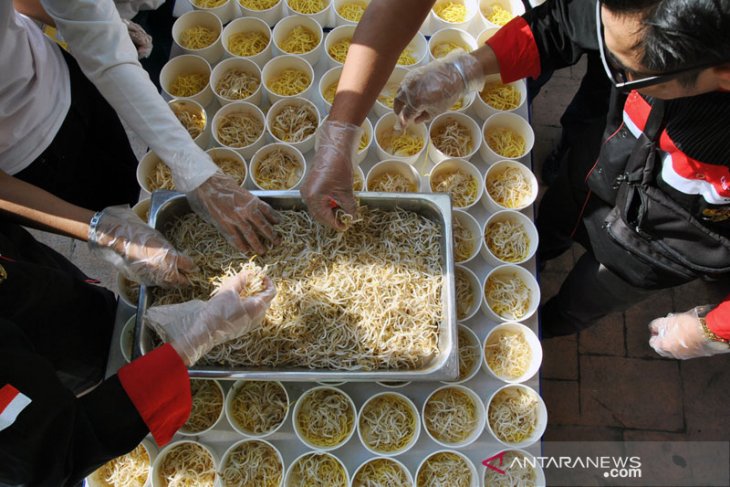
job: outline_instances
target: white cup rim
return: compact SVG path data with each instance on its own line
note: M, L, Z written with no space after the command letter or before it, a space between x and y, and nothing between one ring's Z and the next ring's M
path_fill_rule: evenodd
M410 450L418 441L420 434L421 418L418 410L413 401L403 394L393 391L384 391L375 394L367 399L360 408L357 414L357 422L356 427L359 440L366 450L376 455L388 458L402 454ZM363 437L360 425L361 417L366 407L378 398L387 396L391 396L396 398L406 404L414 416L415 420L415 430L412 437L403 448L390 451L386 451L378 450L366 443Z
M348 443L355 433L357 426L358 413L354 401L348 393L336 387L328 386L316 386L305 391L296 401L292 414L292 425L297 438L310 448L318 452L329 452L338 448ZM306 397L316 391L321 391L323 390L330 391L343 396L347 401L353 416L353 424L345 439L335 445L325 446L318 445L309 440L300 430L297 423L297 417L303 401Z

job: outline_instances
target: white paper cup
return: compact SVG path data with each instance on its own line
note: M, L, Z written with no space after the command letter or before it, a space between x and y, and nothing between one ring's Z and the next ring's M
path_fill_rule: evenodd
M250 163L250 179L255 189L267 191L271 191L273 189L263 187L257 179L258 167L262 160L271 152L275 150L281 150L293 156L297 161L301 167L301 173L296 183L292 186L280 190L290 190L297 189L301 184L304 178L306 171L306 162L302 153L297 149L288 144L282 143L271 143L259 149L253 156Z
M459 3L465 5L466 9L466 16L464 20L459 22L450 22L437 15L435 9L442 3L449 3L445 0L437 1L429 13L430 23L432 30L437 31L449 27L467 30L472 21L478 14L478 0L457 0L452 3Z
M298 56L310 63L313 66L318 63L322 56L324 49L324 35L322 27L314 18L302 15L291 15L280 20L273 29L272 36L276 53L285 55L289 54ZM293 53L285 51L282 47L284 42L294 28L300 26L312 32L318 37L318 41L313 49L305 53Z
M486 42L500 29L495 27L487 27L482 30L476 37L477 45L480 47L486 44Z
M150 487L152 484L152 465L158 453L158 450L155 444L145 437L140 444L142 445L148 456L150 462L146 480L142 487ZM102 476L101 467L87 477L86 478L86 487L108 487L109 485Z
M462 453L455 450L444 449L433 452L421 461L416 472L415 481L415 487L424 487L432 484L426 484L419 482L419 477L426 463L433 457L442 453L447 453L455 455L461 459L467 467L471 475L471 481L469 487L479 487L479 479L477 470L472 461Z
M210 87L211 66L205 59L199 56L186 54L172 58L164 65L160 72L160 84L164 93L168 99L172 99L176 98L181 99L192 100L204 107L208 105L213 99L213 93ZM192 95L188 96L181 96L170 91L176 79L180 76L190 75L193 74L201 74L208 80L204 88Z
M212 123L211 131L216 144L223 147L227 147L237 152L245 158L250 160L257 150L263 146L265 142L265 117L262 111L256 106L248 102L232 102L220 108L213 118ZM221 123L226 116L233 113L242 113L247 114L255 118L261 125L261 133L255 141L248 145L241 147L228 146L220 140L218 132Z
M472 270L465 266L460 264L455 264L455 272L465 276L468 282L472 294L473 300L471 304L467 309L466 313L461 317L457 316L457 320L460 322L464 322L473 317L480 308L481 300L481 284L477 276Z
M296 3L291 0L286 0L286 15L303 15L311 18L317 21L320 25L325 26L330 25L331 9L331 0L322 0L325 6L322 10L312 13L295 11Z
M285 424L290 408L290 401L288 393L286 389L281 382L275 381L271 381L276 387L280 388L286 398L287 407L284 416L279 423L269 430L258 433L247 429L235 418L234 411L234 401L241 387L249 381L245 380L237 380L230 388L226 396L224 407L226 418L236 432L248 438L261 439L274 435Z
M136 320L136 313L127 320L121 330L119 342L120 350L125 361L127 363L131 362L134 342L134 328Z
M168 105L176 117L181 113L186 112L192 115L201 116L204 122L203 130L192 140L201 148L206 149L210 142L210 131L208 118L206 110L197 102L193 100L181 99L175 99L168 102Z
M445 158L436 164L428 175L428 183L430 191L435 192L446 192L440 191L436 183L440 178L445 177L458 172L466 175L476 182L476 193L473 200L469 201L465 204L461 201L457 202L452 196L452 208L466 210L474 206L481 199L483 190L482 176L477 167L471 163L463 159L451 158Z
M355 192L360 192L365 190L365 176L362 167L358 166L358 167L354 169L353 176L353 188Z
M297 97L278 100L274 103L268 111L266 118L266 129L274 141L287 144L297 149L303 153L307 153L314 148L316 131L320 124L320 115L318 110L314 103L306 99ZM275 130L277 126L276 117L280 115L284 110L295 109L299 109L299 107L303 107L313 115L315 119L312 129L312 133L302 140L297 142L290 140L284 140L276 136L277 130Z
M283 18L284 14L284 0L279 0L270 8L263 10L258 10L247 7L239 0L239 7L242 13L242 17L252 17L260 19L267 23L272 28L277 22Z
M520 211L531 206L535 201L539 189L537 179L529 168L524 164L518 161L504 160L493 163L487 170L484 176L484 190L481 200L482 204L488 212L494 212L502 210L509 209ZM496 201L489 191L490 186L495 179L501 176L504 171L513 168L519 170L521 174L528 184L531 192L530 196L526 198L513 208L504 205Z
M478 439L484 429L486 418L486 413L483 402L477 394L471 389L461 385L449 384L438 388L431 393L424 402L421 413L424 429L430 438L439 445L448 448L461 448L470 445ZM446 389L452 389L460 391L469 397L473 403L476 412L477 422L474 429L467 438L458 442L450 443L444 440L436 438L428 428L426 409L433 396Z
M344 487L345 486L349 485L349 476L347 468L343 462L338 458L330 453L319 451L312 452L307 452L299 456L291 463L287 469L284 483L284 487L302 487L306 486L302 479L296 477L297 464L301 461L310 456L320 457L325 456L334 460L341 468L344 473L345 479ZM331 487L340 487L338 484Z
M481 129L472 117L460 112L446 112L437 116L431 123L429 127L429 135L428 154L431 160L436 164L448 159L457 158L468 161L477 153L481 144ZM471 139L471 148L465 154L447 154L437 147L434 142L434 138L444 126L455 123L457 123L462 127L466 129ZM476 172L479 174L479 179L481 179L481 173Z
M261 68L272 58L272 39L271 30L268 24L264 21L255 17L242 17L234 20L224 28L221 38L226 57L241 57L249 59L255 63ZM233 35L246 32L258 32L264 35L268 40L266 47L261 51L251 56L241 56L230 49L229 41Z
M433 60L438 58L434 53L442 49L442 45L446 45L453 44L458 46L466 52L470 52L476 50L478 46L476 41L473 36L466 31L455 27L447 27L438 31L433 34L428 42L429 52L429 58ZM444 57L442 55L438 57Z
M463 324L458 324L458 331L468 337L469 343L468 345L472 347L476 346L477 354L476 362L463 378L452 381L441 381L442 384L451 385L458 385L466 383L474 377L479 371L483 362L483 352L480 340L473 330L472 330L467 326ZM459 347L461 347L462 343L459 343Z
M369 464L376 461L385 461L390 463L402 471L407 480L407 486L413 486L413 478L410 472L402 462L394 458L378 456L369 459L360 465L356 470L352 477L350 485L352 487L362 487L370 484L365 484L358 480L358 476L363 469ZM400 484L397 484L392 487L399 487Z
M308 447L319 452L325 452L334 450L346 444L351 439L355 432L357 424L357 410L351 397L345 392L334 387L326 386L318 386L306 391L297 401L294 407L292 417L293 428L298 439ZM344 440L334 445L328 446L319 445L313 442L307 437L305 433L300 430L298 423L299 415L303 401L317 391L331 391L344 397L347 401L349 405L349 409L353 419L353 424L351 429L348 433Z
M417 442L420 435L420 417L419 412L415 405L409 398L402 394L395 392L382 392L374 395L364 402L359 411L357 417L357 429L358 437L363 446L370 452L376 455L380 455L386 457L393 457L404 453L410 450ZM405 446L397 450L387 451L377 448L373 445L367 443L363 437L362 426L362 416L368 407L372 407L373 402L377 399L383 397L390 397L407 405L408 408L413 416L415 424L415 430L412 436Z
M535 138L534 133L529 123L523 118L515 113L503 112L492 114L484 123L482 129L483 140L479 150L483 160L489 164L503 159L516 160L526 156L532 150ZM489 131L496 128L509 129L524 139L525 147L523 153L516 157L507 157L496 152L489 145L488 140L488 136Z
M479 10L479 19L484 29L493 28L499 29L502 26L494 23L487 18L491 15L491 10L493 6L497 5L508 12L513 17L521 15L525 13L525 7L521 0L479 0L478 4Z
M117 287L120 299L129 306L136 309L138 305L139 284L126 278L122 273L117 273ZM133 290L134 285L137 285L136 298L135 300L135 294Z
M423 123L409 125L406 131L408 134L416 136L423 142L422 148L415 154L408 156L400 156L393 154L385 149L382 142L386 134L394 132L397 118L396 114L392 111L380 117L375 126L375 145L377 150L378 158L381 160L389 159L400 160L409 164L414 164L421 158L427 147L428 143L428 132L426 127Z
M348 25L357 25L358 21L354 21L343 17L340 13L340 9L344 6L348 4L353 3L363 4L369 6L371 0L333 0L333 6L335 21L335 26Z
M335 86L335 93L336 91L336 87L339 81L343 68L341 65L328 70L320 79L318 83L318 91L326 113L330 111L333 103L326 99L325 94L328 89L333 85Z
M486 103L479 93L475 94L474 100L469 111L481 120L485 120L495 113L507 113L514 112L522 107L526 103L527 95L527 89L525 81L522 79L511 83L507 83L506 85L514 87L520 94L520 103L514 108L507 110L501 110ZM491 83L501 83L499 75L494 75L487 78L485 86Z
M172 36L175 43L184 54L195 54L202 57L212 64L216 63L223 57L224 53L223 47L221 41L221 35L223 27L219 17L210 12L201 10L194 10L185 13L176 20L172 28ZM214 42L205 47L199 48L189 48L184 46L181 42L182 33L193 27L203 27L210 30L215 33L217 37Z
M539 338L536 335L529 327L517 322L506 322L498 325L490 330L482 344L483 359L482 368L490 375L501 381L512 384L521 383L526 381L535 375L541 366L543 353ZM489 365L487 361L487 347L491 338L501 332L519 333L525 338L530 350L530 362L528 367L522 375L512 378L497 374Z
M525 448L535 443L541 438L545 431L547 425L548 417L546 406L542 398L531 388L522 384L509 384L501 387L490 396L486 404L487 416L489 415L489 410L494 399L502 390L514 388L524 391L537 400L537 421L533 432L525 440L515 443L511 443L503 440L496 435L488 419L486 425L490 435L500 443L508 447L521 448Z
M222 457L220 465L218 469L219 483L220 487L227 484L224 484L223 475L231 456L241 447L249 446L264 445L274 451L280 467L281 481L279 485L283 484L285 470L284 461L281 453L279 449L268 441L260 439L242 439L231 445L225 452ZM246 465L242 468L251 467L252 471L256 467L252 465Z
M415 62L410 64L404 63L398 63L395 65L408 69L412 69L428 62L429 56L428 42L423 34L418 31L406 48L412 50L411 54Z
M355 25L342 25L331 30L327 35L325 39L324 47L328 65L331 68L341 66L345 63L341 60L336 59L330 54L331 47L337 43L346 39L351 40L354 34L355 29Z
M534 468L535 474L535 478L534 483L535 487L546 487L546 480L544 472L541 467L539 462L529 453L523 450L515 448L510 448L489 456L489 458L494 458L501 453L505 453L514 452L527 458L529 463L527 465ZM487 483L487 473L494 472L483 465L481 478L482 480L482 487L491 487L494 483ZM496 462L492 464L503 470L508 470L511 464L506 464L500 467ZM497 474L499 479L503 474ZM504 458L506 463L508 458Z
M136 172L136 175L139 186L148 193L152 193L153 191L149 184L149 178L153 173L158 163L164 163L154 152L150 151L145 154L138 164Z
M199 6L195 0L189 0L194 9L209 12L217 16L221 20L222 24L226 24L238 16L240 13L236 0L227 0L219 6L210 8Z
M187 428L183 425L178 431L179 434L185 436L194 436L196 437L204 434L212 430L220 421L224 414L224 409L225 397L223 389L218 380L210 379L192 379L190 381L203 380L212 382L216 387L219 393L221 407L217 417L207 428L197 431L193 431Z
M399 67L395 67L388 79L381 93L388 91L394 98L399 87L405 76L408 72L407 68ZM393 111L393 107L390 107L379 100L377 100L373 106L373 110L378 117L382 117Z
M239 166L243 168L244 177L241 183L242 188L248 176L248 170L245 159L239 153L234 150L228 148L220 147L214 147L206 151L211 157L215 161L217 158L234 160L238 162Z
M540 301L540 288L534 276L526 268L512 264L505 264L494 268L487 275L482 284L482 293L481 308L485 315L492 320L497 322L516 321L523 321L530 318L536 311ZM522 281L529 291L529 300L526 312L521 316L504 316L494 311L488 303L485 292L487 283L491 277L509 278L516 277Z
M538 247L539 239L538 233L533 221L520 212L512 210L502 210L490 215L483 226L481 234L484 242L481 248L481 253L488 264L495 267L504 264L511 264L520 265L530 260L535 254ZM487 243L487 232L491 224L509 222L514 226L521 226L527 235L528 241L528 246L527 255L522 259L518 261L512 262L505 261L494 253Z
M258 106L261 104L263 87L262 89L261 71L258 65L249 58L243 58L235 57L225 59L216 65L211 74L211 87L215 95L221 106L223 106L235 101L246 101ZM239 99L235 99L225 96L219 91L218 86L219 82L231 71L236 71L246 73L252 76L258 80L258 86L249 96Z
M281 99L288 99L296 97L309 98L314 84L314 72L311 64L300 57L292 55L281 55L270 60L262 69L262 79L266 95L268 99L272 104ZM308 86L301 92L290 95L282 95L273 91L270 86L272 80L283 72L289 69L293 69L305 73L309 80Z
M149 219L149 213L151 205L151 198L148 197L141 200L132 207L132 209L143 222L147 223Z
M465 264L474 259L479 253L483 242L481 226L477 220L471 215L465 211L456 209L455 208L452 212L453 223L456 224L457 220L460 226L466 229L471 233L472 237L469 242L471 243L471 251L466 258L461 258L457 257L456 244L454 241L454 259L456 263Z
M375 382L379 385L386 388L391 389L397 389L405 387L411 384L411 381L378 381L380 382Z
M153 464L152 471L152 487L167 487L168 483L164 479L160 471L163 464L166 458L171 451L185 444L190 444L198 446L202 448L212 460L214 469L216 472L219 464L218 458L212 449L208 446L197 441L184 439L169 444L160 451ZM215 483L218 481L218 477L216 473ZM206 484L199 484L200 487L204 487Z
M407 179L410 187L416 190L408 192L420 192L420 178L417 172L413 166L403 161L390 159L376 163L368 172L366 180L366 191L380 191L373 186L376 179L386 174L396 175L400 175Z

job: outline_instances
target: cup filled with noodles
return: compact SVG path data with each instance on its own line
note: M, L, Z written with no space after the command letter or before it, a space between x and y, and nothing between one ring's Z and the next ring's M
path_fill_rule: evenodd
M199 56L186 54L172 58L165 64L160 72L160 84L165 95L170 99L184 99L194 101L205 107L213 100L213 93L210 87L211 66L205 59Z
M184 14L175 21L172 28L172 36L175 43L183 53L199 55L212 64L216 63L224 56L224 50L221 41L223 26L219 17L210 12L199 10L194 10Z

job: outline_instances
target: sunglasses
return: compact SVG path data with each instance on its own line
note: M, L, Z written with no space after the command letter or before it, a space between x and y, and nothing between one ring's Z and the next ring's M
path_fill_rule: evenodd
M634 73L628 70L618 62L605 45L600 0L596 5L596 20L599 51L602 62L607 75L617 89L625 92L663 83L677 78L689 73L701 70L721 64L717 61L703 63L680 69L658 74L648 75L630 76L634 79L629 79L629 73Z

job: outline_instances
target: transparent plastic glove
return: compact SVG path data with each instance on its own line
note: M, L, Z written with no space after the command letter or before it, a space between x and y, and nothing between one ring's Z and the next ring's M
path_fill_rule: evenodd
M405 128L411 123L417 123L426 122L437 115L446 111L461 97L473 91L481 90L486 78L483 68L476 58L470 54L459 51L450 53L443 58L433 61L422 67L409 71L401 83L394 101L394 109L401 127Z
M89 230L88 243L91 253L109 262L129 279L149 285L172 287L190 284L185 274L195 271L195 265L191 259L178 251L156 230L148 226L127 206L115 206L106 208L94 216Z
M705 336L699 318L700 314L704 314L709 309L706 307L698 307L683 313L675 314L671 313L665 317L653 320L649 325L651 336L649 343L654 350L663 357L681 359L688 359L730 352L728 345L724 343L710 340Z
M226 238L230 244L244 252L253 251L261 256L267 251L263 241L267 240L273 244L277 244L279 240L272 226L280 221L276 212L267 204L245 189L236 184L233 178L218 171L199 186L186 194L188 200L193 210L204 219L215 226Z
M152 38L139 24L123 18L122 21L127 27L129 35L137 51L139 59L147 58L151 54L153 47Z
M241 293L254 276L250 271L242 271L224 282L216 294L206 302L197 300L179 304L156 306L149 308L145 315L146 322L155 329L165 342L170 342L187 365L192 365L214 347L228 341L258 329L277 291L269 277L264 278L264 288L261 292L249 297L240 297Z
M335 213L338 207L346 213L355 216L357 209L353 189L353 161L363 131L361 127L349 123L334 121L326 121L319 128L317 134L317 149L312 164L305 177L300 192L311 216L321 224L340 230L345 230L345 225L337 219Z

